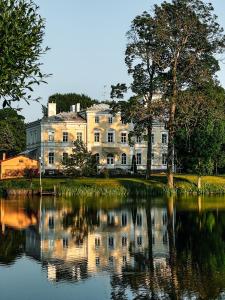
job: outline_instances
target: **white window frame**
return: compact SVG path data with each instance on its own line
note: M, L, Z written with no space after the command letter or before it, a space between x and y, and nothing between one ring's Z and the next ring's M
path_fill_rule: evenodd
M113 118L114 117L110 116L108 118L108 123L111 124L113 123Z
M121 158L121 165L126 165L127 163L127 157L126 153L122 153Z
M96 143L100 143L100 132L96 131L94 133L94 142ZM97 139L95 138L98 137Z
M114 165L115 161L115 158L113 154L108 154L107 157L107 165Z
M136 154L136 163L137 165L141 165L142 163L142 153L140 152Z
M63 137L62 141L64 142L68 142L69 138L69 136L68 132L64 131L63 133Z
M114 143L115 135L113 131L109 131L107 134L107 142L110 143ZM110 136L112 135L112 139L108 137Z
M168 142L168 137L167 133L162 133L161 141L163 145L166 145Z
M76 135L76 139L79 141L83 141L83 133L81 132L77 132Z
M55 161L55 153L53 152L49 152L48 155L48 164L50 165L54 165ZM50 153L51 154L54 154L52 155L51 156L50 158Z
M165 166L167 165L167 153L162 153L162 165Z
M126 144L127 142L127 132L121 132L121 143Z

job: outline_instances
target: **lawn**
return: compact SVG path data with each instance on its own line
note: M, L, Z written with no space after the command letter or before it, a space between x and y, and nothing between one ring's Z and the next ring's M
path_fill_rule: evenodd
M153 175L149 180L138 178L43 178L42 180L43 190L52 190L55 185L62 194L69 194L73 195L82 193L87 194L118 194L122 195L131 194L139 195L150 194L160 194L170 192L167 187L166 182L167 182L166 175L162 175ZM174 177L174 192L183 193L195 193L199 192L197 188L197 176L185 174L176 174ZM225 176L204 176L202 179L202 193L225 193ZM31 188L36 190L39 189L39 178L34 178L31 183L29 180L23 179L8 180L0 181L0 189L27 189Z

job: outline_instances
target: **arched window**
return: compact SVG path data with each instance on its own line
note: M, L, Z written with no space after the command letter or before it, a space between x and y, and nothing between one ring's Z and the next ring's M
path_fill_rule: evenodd
M127 163L127 157L125 153L123 153L121 157L121 163L122 165L126 165Z
M99 153L96 153L95 155L96 163L99 164L100 162L100 157Z
M108 154L107 157L107 164L109 165L113 165L114 163L114 158L113 154Z

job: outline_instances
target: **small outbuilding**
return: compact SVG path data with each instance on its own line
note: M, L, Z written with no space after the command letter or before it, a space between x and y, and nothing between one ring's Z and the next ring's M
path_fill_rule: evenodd
M38 173L39 167L39 162L24 155L17 155L19 156L12 157L5 159L4 155L3 158L0 162L0 179L20 178L24 176L28 170L28 173L31 169L34 173Z

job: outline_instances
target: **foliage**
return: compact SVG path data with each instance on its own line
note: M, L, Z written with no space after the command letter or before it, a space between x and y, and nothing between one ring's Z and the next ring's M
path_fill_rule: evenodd
M130 138L134 138L138 136L147 141L147 164L146 177L148 178L151 172L152 142L152 124L154 118L159 118L162 114L161 98L159 97L153 99L153 94L157 92L158 86L158 76L159 66L155 58L155 54L158 50L158 46L155 39L156 34L155 29L156 29L154 17L151 17L146 11L141 15L136 17L132 22L129 32L127 33L128 41L125 54L125 62L128 70L128 74L132 76L132 81L130 87L129 87L134 94L129 100L128 102L120 102L113 106L114 110L121 110L122 118L125 122L132 122L134 125L134 130L130 134ZM119 84L112 86L111 98L123 98L124 94L128 91L128 87L124 84Z
M92 155L92 153L88 151L86 146L83 141L77 140L76 139L73 146L72 153L67 159L63 161L64 173L69 176L91 176L96 175L97 171L97 163L95 155Z
M174 137L176 130L176 110L179 106L179 93L184 90L194 86L199 88L207 82L212 79L219 67L215 54L220 53L225 49L225 38L223 30L217 22L216 17L213 12L212 4L208 3L207 4L200 0L174 0L170 3L164 1L160 6L156 5L154 10L157 27L156 32L156 39L158 46L158 57L161 62L160 69L161 75L161 89L165 95L166 103L168 106L168 128L169 132L167 165L168 163L168 183L169 187L173 187Z
M38 7L30 0L0 0L0 9L1 13L0 18L0 46L1 52L0 67L1 71L0 78L0 85L1 87L0 96L3 103L3 107L10 106L12 101L17 101L24 100L29 103L32 98L31 93L33 90L33 86L45 82L43 79L48 76L41 73L41 68L40 57L49 49L47 48L43 49L41 45L43 40L44 30L45 26L44 21L38 13Z
M48 100L48 102L52 102L56 103L57 111L57 113L62 112L66 112L70 111L71 104L72 105L73 105L77 103L80 103L82 109L86 109L86 108L91 106L94 104L98 103L98 101L89 97L89 96L82 94L70 93L66 94L62 94L56 93L58 94L51 95Z
M221 87L212 83L207 83L207 85L200 91L193 90L185 92L182 96L182 100L177 111L178 129L175 136L177 157L184 169L184 171L191 171L200 175L212 174L217 164L221 167L224 161L223 149L225 142L225 125L224 116L225 94L225 90Z
M26 129L24 121L24 117L20 115L14 110L10 108L0 109L0 133L1 131L0 138L0 149L14 155L20 152L25 150L26 146Z

